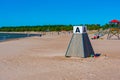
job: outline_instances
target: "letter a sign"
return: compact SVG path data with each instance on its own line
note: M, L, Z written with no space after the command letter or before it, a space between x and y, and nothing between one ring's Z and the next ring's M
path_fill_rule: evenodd
M78 26L76 29L76 33L80 33L80 30Z
M86 26L73 26L73 33L75 34L79 34L86 33L87 29Z

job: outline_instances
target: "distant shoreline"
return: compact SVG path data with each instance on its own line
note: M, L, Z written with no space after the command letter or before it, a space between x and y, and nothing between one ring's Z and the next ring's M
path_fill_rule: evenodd
M21 32L0 32L0 42L9 41L10 40L24 38L37 36L41 37L43 35L40 33L35 33L31 32L33 33L29 32L31 33Z
M42 32L0 32L1 33L15 33L26 34L40 34Z

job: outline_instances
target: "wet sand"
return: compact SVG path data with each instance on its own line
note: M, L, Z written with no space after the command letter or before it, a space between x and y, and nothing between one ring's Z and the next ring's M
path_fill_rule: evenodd
M67 47L71 38L71 34L66 34L62 35L56 35L52 36L50 35L46 35L42 37L33 37L15 40L14 40L3 42L0 43L0 80L119 80L120 78L120 47L119 49L120 44L120 40L105 40L107 39L99 40L91 40L92 45L94 49L95 53L100 53L101 55L100 57L94 58L68 58L64 57Z

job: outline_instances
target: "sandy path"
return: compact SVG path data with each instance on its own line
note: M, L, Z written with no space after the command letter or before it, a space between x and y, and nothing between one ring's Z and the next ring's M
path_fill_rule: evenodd
M65 35L61 36L50 36L36 37L28 38L17 40L9 41L0 43L0 80L119 80L120 78L120 66L119 68L120 62L120 56L119 51L120 53L119 47L120 41L116 41L100 40L93 40L91 41L94 49L96 53L101 53L102 55L101 57L97 58L85 58L87 59L79 58L66 58L64 57L71 35ZM106 54L107 56L105 57L104 55Z

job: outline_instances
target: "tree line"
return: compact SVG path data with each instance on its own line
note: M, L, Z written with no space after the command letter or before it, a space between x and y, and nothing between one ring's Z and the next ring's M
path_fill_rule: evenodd
M41 31L45 32L54 31L69 31L73 30L73 26L76 26L74 25L42 25L44 26L39 25L37 26L12 26L2 27L1 26L0 31L7 32L19 32L32 31L38 32ZM102 28L103 29L105 29L109 27L109 24L106 24L102 26L99 24L85 24L86 27L87 25L87 29L90 30L98 30ZM80 26L82 25L81 23Z

